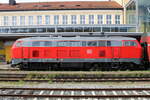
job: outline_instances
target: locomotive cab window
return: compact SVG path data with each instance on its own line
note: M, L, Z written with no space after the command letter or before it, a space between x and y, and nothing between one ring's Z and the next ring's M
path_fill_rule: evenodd
M134 41L125 41L124 44L126 46L137 46L137 43Z
M22 42L20 41L19 40L16 44L16 47L21 47L22 46Z

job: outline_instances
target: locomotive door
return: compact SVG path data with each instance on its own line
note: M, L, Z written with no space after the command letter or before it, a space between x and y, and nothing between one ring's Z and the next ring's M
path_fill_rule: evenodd
M29 48L27 47L23 47L22 50L22 54L23 58L29 58Z
M112 47L112 54L113 58L120 58L120 47Z
M122 41L112 41L108 44L111 45L112 49L112 58L117 59L121 58L120 57L120 54L122 45Z
M58 48L57 46L57 58L60 59L68 58L69 56L69 47L67 47L68 45L68 41L58 41L57 44Z

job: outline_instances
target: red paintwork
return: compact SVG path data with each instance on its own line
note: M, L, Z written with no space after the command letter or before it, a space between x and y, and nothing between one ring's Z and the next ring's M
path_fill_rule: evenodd
M22 47L16 47L16 43L21 41L16 41L13 45L13 46L11 50L11 55L12 53L11 57L12 59L15 58L22 58L23 57L22 52Z
M43 58L41 59L48 58L81 58L102 58L100 59L105 58L141 58L142 56L142 49L140 45L137 40L130 40L132 41L136 41L136 43L139 45L135 46L130 46L112 47L16 47L15 43L12 48L12 59L23 58ZM37 57L33 57L36 56L37 56L37 52L39 51L39 56ZM104 55L100 53L100 51L106 54ZM35 54L32 53L35 51Z

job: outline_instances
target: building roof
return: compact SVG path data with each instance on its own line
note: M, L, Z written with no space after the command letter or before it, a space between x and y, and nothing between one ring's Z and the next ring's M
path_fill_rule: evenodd
M71 2L44 2L28 3L18 3L15 5L4 4L0 4L0 11L22 11L26 10L24 11L29 10L29 11L32 10L71 10L73 9L78 10L82 10L95 9L93 10L98 9L103 9L101 10L105 9L103 10L107 9L109 10L113 9L118 10L123 10L123 7L121 5L114 1L73 1Z

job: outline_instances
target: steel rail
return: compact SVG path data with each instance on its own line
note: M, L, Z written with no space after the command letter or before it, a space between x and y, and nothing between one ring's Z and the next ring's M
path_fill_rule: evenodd
M27 98L31 97L29 98L34 97L38 98L36 97L40 98L38 97L43 98L49 98L47 97L52 98L140 98L138 97L143 98L150 98L150 95L33 95L31 94L25 95L11 94L13 95L9 94L0 94L0 97L29 97Z
M48 81L57 82L149 82L150 80L150 79L144 78L146 79L139 79L141 78L137 79L131 79L133 78L129 79L118 79L120 78L116 79L42 79L38 78L40 79L36 78L34 79L33 77L33 79L19 78L0 78L1 83L3 81L9 81L16 82L21 80L27 82L50 82Z
M145 90L150 91L150 88L0 88L0 90L41 90L56 91L132 91L130 90L134 91L132 90L137 91Z
M72 94L68 95L55 95L51 94L53 95L35 94L2 94L1 92L0 97L15 97L19 98L17 97L34 98L32 97L41 98L150 98L150 95L135 94L123 95L70 95ZM42 91L40 90L45 91L150 91L150 88L0 88L1 91L12 90L21 90L26 91L30 90L35 91Z
M118 77L114 76L98 76L94 74L89 74L91 75L86 74L88 75L84 74L82 74L86 76L78 76L78 74L74 75L71 75L67 74L69 75L57 76L53 77L56 79L56 78L59 79L63 78L68 79L76 78L77 79L84 79L82 78L87 79L93 78L91 79L95 78L94 79L100 78L98 79L102 79L117 78L126 78L130 79L131 78L145 78L150 79L150 76L146 77L147 76L140 76L142 77L138 76L140 77L136 76L131 77L133 76L119 76L121 77L117 76ZM16 78L20 77L23 78L31 74L29 73L30 74L26 73L17 73L19 74L13 73L8 73L10 72L6 73L0 73L0 78L11 78L15 77L13 78L18 77ZM37 74L42 76L36 76L39 78L43 78L44 75L48 75L50 74L42 73L41 74L39 73Z

